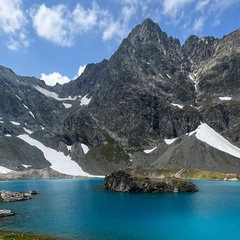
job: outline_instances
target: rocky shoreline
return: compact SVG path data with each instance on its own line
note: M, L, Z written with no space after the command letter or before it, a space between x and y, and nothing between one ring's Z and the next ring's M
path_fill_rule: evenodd
M0 193L0 202L12 202L28 200L32 199L32 195L38 194L39 193L35 190L29 190L29 191L24 193L18 192L12 192L4 190L1 190ZM4 209L0 210L0 218L5 217L7 217L15 215L15 213L8 209Z
M199 191L196 185L186 180L178 178L172 177L166 177L163 179L151 179L132 172L128 172L123 170L119 170L110 174L105 177L104 184L104 188L110 190L121 192L135 192L152 193L175 192L195 192Z

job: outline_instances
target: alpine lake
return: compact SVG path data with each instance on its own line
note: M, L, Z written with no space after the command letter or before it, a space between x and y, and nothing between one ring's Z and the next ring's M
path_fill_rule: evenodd
M191 181L199 187L199 192L193 193L159 193L155 194L141 193L122 193L109 191L103 188L104 178L86 178L87 179L30 180L8 181L0 183L2 190L25 192L32 189L37 190L39 194L33 196L33 199L26 201L6 203L0 203L0 209L11 209L17 215L0 219L0 231L9 231L31 233L51 236L57 239L82 240L183 240L200 240L239 239L240 233L240 182L230 181Z

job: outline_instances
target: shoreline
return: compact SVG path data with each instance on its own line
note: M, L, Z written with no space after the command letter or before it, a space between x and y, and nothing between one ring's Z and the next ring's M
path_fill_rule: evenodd
M57 238L52 236L39 234L29 233L13 231L8 230L4 231L0 230L0 239L5 240L9 239L20 240L30 240L28 239L35 240L68 240L70 239L62 238Z

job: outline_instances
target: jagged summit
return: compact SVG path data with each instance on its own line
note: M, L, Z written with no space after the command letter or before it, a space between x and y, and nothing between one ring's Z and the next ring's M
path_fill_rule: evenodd
M129 41L133 44L137 41L138 43L141 42L145 43L152 42L160 42L164 44L165 46L168 37L166 33L161 30L157 23L155 23L149 18L145 20L141 23L142 24L137 25L131 32L128 37Z

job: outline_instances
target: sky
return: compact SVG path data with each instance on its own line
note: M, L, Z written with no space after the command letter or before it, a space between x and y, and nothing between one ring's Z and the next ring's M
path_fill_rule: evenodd
M145 19L150 18L159 25L161 29L169 35L179 39L182 45L189 35L206 36L212 36L220 38L239 28L240 28L240 0L77 0L0 0L0 65L10 68L18 75L27 76L33 76L39 79L43 79L48 85L61 84L77 78L84 70L85 65L91 63L97 63L105 59L109 59L119 46L123 39L127 37L131 30Z

